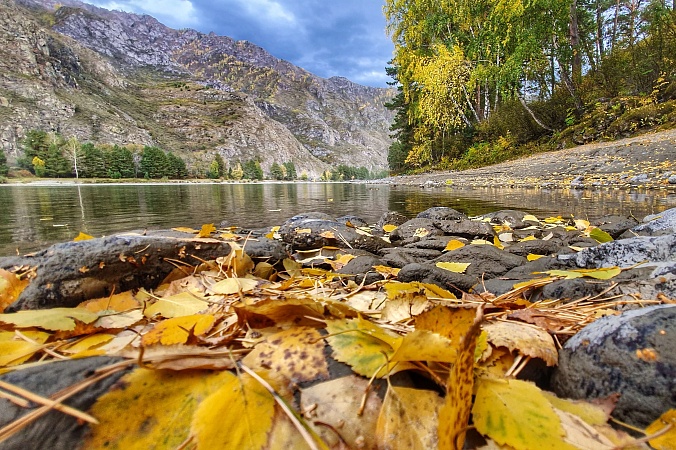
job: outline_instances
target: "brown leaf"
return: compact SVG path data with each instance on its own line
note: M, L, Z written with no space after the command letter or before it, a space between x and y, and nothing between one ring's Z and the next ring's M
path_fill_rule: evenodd
M507 322L501 321L487 323L483 325L483 329L488 333L488 339L490 343L497 347L505 347L513 351L517 350L524 355L544 360L548 366L553 366L557 364L558 360L558 352L552 337L544 330L536 326L523 324L516 322Z

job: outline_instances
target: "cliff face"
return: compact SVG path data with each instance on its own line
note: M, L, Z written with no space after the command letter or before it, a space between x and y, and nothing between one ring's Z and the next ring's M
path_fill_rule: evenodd
M260 159L265 170L274 162L293 161L299 170L314 176L336 164L365 165L372 169L385 167L391 113L382 106L392 93L388 90L360 86L342 78L323 79L271 55L253 44L211 34L207 35L191 30L172 30L151 17L106 10L73 1L60 2L58 9L52 1L21 0L21 6L10 0L0 0L0 136L3 148L12 155L17 155L17 141L31 128L50 129L85 140L112 143L154 144L181 153L194 166L207 165L217 151L227 160Z

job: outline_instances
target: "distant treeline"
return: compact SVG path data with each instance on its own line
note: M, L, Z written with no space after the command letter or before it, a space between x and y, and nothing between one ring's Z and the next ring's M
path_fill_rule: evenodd
M183 158L155 146L94 144L90 142L81 143L75 137L65 138L61 134L39 130L30 130L22 141L23 155L17 162L20 168L27 170L38 177L61 178L106 178L119 179L123 178L172 179L201 178L239 180L245 179L252 180L272 179L277 180L306 180L310 177L305 173L298 175L294 162L273 163L268 174L264 173L259 160L251 159L244 162L237 161L227 164L220 154L216 154L206 170L190 170ZM365 167L352 167L340 164L336 169L323 173L320 180L329 181L382 178L387 175L387 171L371 172ZM0 176L6 176L9 171L4 153L0 151Z

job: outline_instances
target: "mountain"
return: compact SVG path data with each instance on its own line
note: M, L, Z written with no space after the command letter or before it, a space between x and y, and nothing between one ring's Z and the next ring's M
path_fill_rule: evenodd
M176 30L166 27L150 16L111 11L75 1L0 0L0 144L10 157L18 155L18 142L26 131L32 129L56 130L65 135L102 143L156 145L183 155L193 168L205 169L218 151L228 162L258 158L266 172L274 162L294 161L299 173L304 171L312 176L339 164L366 166L371 169L385 168L389 142L388 129L393 115L382 105L393 95L391 90L361 86L341 77L323 79L272 55L251 43L188 29Z

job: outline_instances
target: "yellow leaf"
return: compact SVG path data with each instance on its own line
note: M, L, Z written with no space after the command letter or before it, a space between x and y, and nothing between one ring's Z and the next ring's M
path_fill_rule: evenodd
M403 337L389 361L431 361L453 363L457 360L457 344L455 347L449 339L427 330L414 330Z
M217 391L223 384L236 378L232 373L225 371L221 372L201 371L167 371L143 369L137 369L124 377L118 388L111 390L99 398L91 410L92 415L99 420L100 424L91 426L91 431L83 447L114 450L143 450L153 448L178 448L189 436L191 421L198 405L211 394ZM227 415L222 415L216 423L220 425Z
M590 425L602 425L606 424L609 418L609 412L599 405L580 400L562 399L549 392L543 391L542 393L552 405L555 409L570 413L583 420Z
M174 231L186 233L195 234L200 232L200 230L198 230L188 227L175 227L171 229Z
M501 250L502 250L505 248L502 244L500 240L501 239L496 236L495 236L493 241L493 245L497 248Z
M94 237L90 235L86 234L82 232L79 232L78 236L77 236L72 240L76 242L83 241L87 240L94 239Z
M462 338L469 332L473 324L475 316L475 309L467 308L452 308L444 306L438 306L433 309L417 316L415 324L417 330L428 330L439 334L451 340L455 346L460 344Z
M386 276L392 276L396 277L401 269L399 268L393 268L388 266L380 265L376 265L378 266L373 266L374 270L380 274Z
M574 220L575 226L574 230L575 229L580 230L578 231L583 231L589 228L590 226L590 222L586 220L580 219L576 219Z
M302 265L295 261L289 258L285 258L283 261L283 265L285 269L289 276L293 278L298 277L302 275L301 271Z
M21 293L29 283L28 279L20 280L15 274L0 268L0 312L4 311L5 308L16 301Z
M229 276L238 277L242 277L254 270L255 266L253 261L244 251L241 246L234 242L229 242L228 244L231 249L230 253L224 257L217 258L217 262L222 270L226 271Z
M224 371L224 381L221 387L202 402L198 407L193 417L191 431L197 446L197 450L230 449L262 449L268 441L268 434L272 427L275 403L273 396L257 381L245 374L239 377Z
M656 450L672 450L676 449L676 409L670 409L664 413L647 427L645 432L649 436L655 435L669 425L671 428L667 432L659 436L649 440L649 443L652 448Z
M564 441L577 449L612 450L619 448L623 448L623 446L618 446L604 434L599 432L597 428L587 423L579 417L569 412L553 408L559 418L565 434ZM602 429L602 426L597 427Z
M213 223L209 223L211 224L206 224L202 225L201 229L198 234L197 237L202 238L208 238L213 232L217 231L217 230Z
M539 259L545 256L546 255L541 255L529 253L527 256L527 260L530 261L534 261Z
M12 366L21 364L25 362L44 346L23 340L0 340L0 367ZM8 334L13 337L15 333L7 332L2 332Z
M439 449L449 450L462 449L464 446L466 431L468 427L472 403L474 380L474 369L476 342L480 332L480 325L483 318L483 308L471 310L475 315L466 333L459 342L455 343L458 352L458 356L447 382L446 391L446 397L444 403L439 412L439 423L438 427L439 443Z
M140 308L140 304L133 295L131 291L128 291L108 297L94 299L86 301L77 306L93 312L110 311L114 311L121 312L133 309Z
M99 319L93 323L94 328L120 329L130 327L145 318L144 317L143 312L139 309L118 313L117 312L110 314L105 312L101 313Z
M522 220L524 221L539 222L539 220L533 215L525 215Z
M221 233L218 237L221 239L228 240L237 239L239 236L237 234L229 232L225 232L223 233Z
M464 243L456 239L454 239L449 241L444 249L444 251L451 251L464 247L465 245Z
M79 308L51 308L53 309L39 310L19 311L15 313L7 314L0 314L0 322L14 325L18 328L26 328L35 327L47 330L56 331L73 331L76 327L76 320L83 323L88 324L93 322L99 318L98 314Z
M294 327L271 335L256 345L252 351L242 360L244 364L255 371L269 370L268 376L262 376L273 385L277 391L283 390L286 385L292 385L302 382L308 382L320 378L328 378L329 374L327 361L324 355L325 344L320 333L315 328L305 327Z
M471 243L473 245L493 245L493 243L489 241L482 239L474 239L476 240L472 240Z
M470 266L471 263L464 263L442 262L437 262L436 267L453 272L458 273L465 273L466 269Z
M531 235L520 240L521 242L537 240L537 238L535 236Z
M264 261L260 261L262 262L257 263L253 272L253 275L259 278L266 280L275 280L277 272L274 266Z
M560 216L556 216L558 217L553 217L545 218L544 221L545 223L550 224L559 224L564 222L563 218Z
M404 321L423 312L429 303L427 296L423 295L419 292L413 293L402 293L395 298L387 301L381 312L381 319L391 323L395 323Z
M302 229L298 228L294 231L298 234L308 234L312 233L312 230L309 228Z
M184 316L171 318L157 323L154 328L144 335L142 339L142 343L147 346L159 343L163 345L185 344L192 333L195 337L203 335L209 331L215 322L215 317L210 314L198 314L196 315Z
M572 279L584 277L589 277L597 279L606 280L610 279L620 274L623 271L617 267L605 267L607 268L589 269L563 270L553 270L542 272L554 277L563 277L566 279Z
M183 292L183 293L161 298L145 309L144 313L146 317L152 317L158 314L166 318L185 316L196 314L208 308L209 304L204 300L189 292Z
M248 278L226 278L211 286L209 289L216 294L227 295L243 292L249 292L256 288L258 283L257 280Z
M105 354L105 351L99 348L112 340L115 336L111 334L101 333L90 335L77 340L77 341L62 348L61 351L73 355L74 358L86 357Z
M476 428L481 434L492 439L501 445L507 445L517 450L540 449L545 442L548 449L559 449L572 450L576 448L563 440L565 433L558 416L547 399L542 395L542 391L533 384L525 381L510 379L481 379L478 385L474 405L472 409L473 421Z
M398 227L398 226L390 224L387 224L383 226L383 231L386 233L390 233L397 229Z
M329 334L327 339L333 350L333 358L351 366L356 373L366 377L371 377L375 374L380 377L386 375L393 366L385 364L394 352L394 348L398 347L401 337L393 336L376 325L361 318L356 319L338 320L328 320L326 329Z
M505 347L512 351L517 350L524 355L544 360L548 366L553 366L557 364L558 360L558 353L553 339L549 333L542 329L533 325L523 324L519 322L509 321L497 321L484 324L483 329L487 332L489 342L496 347Z
M320 233L320 236L325 238L328 239L336 239L334 232L330 231L322 231L324 232Z
M366 398L363 414L359 415L360 407L369 383L368 379L351 374L337 379L316 384L310 387L301 389L301 410L309 412L308 416L312 418L311 426L328 446L333 449L347 448L352 449L378 449L376 434L377 422L382 403L378 395L368 394ZM312 425L319 422L330 426ZM336 435L335 430L339 430L340 440ZM345 446L341 446L341 439L345 442Z
M376 436L379 448L410 450L423 450L437 448L438 439L436 427L438 422L438 411L443 401L437 393L433 391L390 386L387 391L378 419L376 430Z

